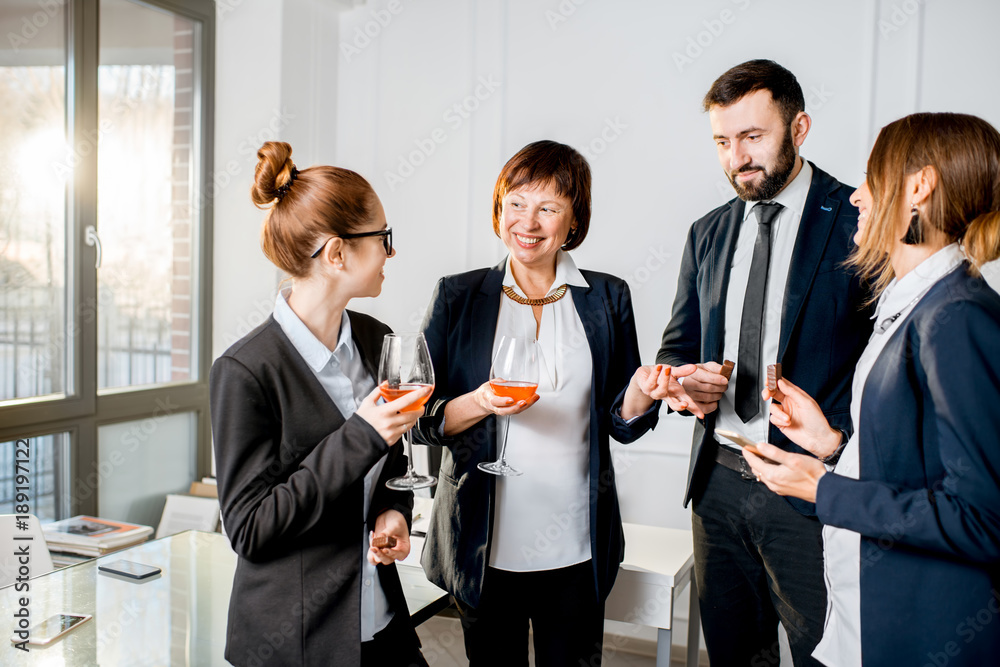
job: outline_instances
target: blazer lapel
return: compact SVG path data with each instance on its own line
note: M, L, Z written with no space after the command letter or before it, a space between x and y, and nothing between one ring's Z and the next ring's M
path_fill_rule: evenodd
M285 349L279 353L294 366L302 383L301 388L307 390L317 412L317 419L315 423L325 430L319 437L323 437L328 433L341 427L345 420L342 413L327 392L305 360L300 354L277 322L273 320L273 314L268 324L273 330L279 346Z
M351 317L352 337L358 349L366 369L377 384L378 380L378 364L381 358L381 350L383 337L377 337L372 331L365 327L361 318Z
M503 277L505 272L505 259L488 272L481 285L479 291L474 298L472 309L473 320L472 325L473 337L468 362L471 366L473 378L488 378L492 361L492 349L498 320Z
M704 350L706 357L703 361L722 361L724 338L725 312L730 272L729 268L732 262L745 210L745 202L737 198L731 205L728 217L723 226L720 242L712 244L709 258L712 263L709 301L711 312L708 319L709 327L707 331Z
M811 287L837 218L840 202L828 196L830 191L822 181L824 174L813 165L814 172L809 194L805 203L788 275L781 324L778 352L778 361L782 359L791 334L795 328L800 311Z
M573 285L569 287L575 307L583 325L587 338L593 362L593 388L604 387L607 379L607 371L610 360L609 353L611 344L610 339L610 329L608 321L608 310L602 300L601 295L594 290L592 286L585 287ZM597 405L593 399L591 405Z

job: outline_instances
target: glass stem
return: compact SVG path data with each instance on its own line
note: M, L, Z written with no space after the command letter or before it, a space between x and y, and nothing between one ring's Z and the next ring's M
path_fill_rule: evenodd
M412 448L409 429L403 433L402 438L404 443L407 460L407 471L405 477L408 478L412 478L416 476L414 472L412 453Z
M500 463L503 465L506 465L505 460L505 453L507 436L508 432L509 422L510 416L508 415L503 417L504 422L503 431L503 437L501 441L499 456Z

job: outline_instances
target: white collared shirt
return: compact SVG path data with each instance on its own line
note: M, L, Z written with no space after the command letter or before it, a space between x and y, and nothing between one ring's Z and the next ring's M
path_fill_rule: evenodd
M757 415L745 424L735 412L735 394L739 364L738 356L742 313L758 228L757 218L752 208L759 202L746 201L743 223L740 228L731 267L726 301L723 358L733 361L736 365L725 393L719 402L716 428L732 430L758 442L768 440L769 412L768 402L759 397L768 365L777 361L781 322L788 274L805 203L809 192L813 171L810 163L803 158L801 170L786 187L770 200L783 206L772 226L771 233L772 242L765 297L759 375L761 384L757 392L760 409ZM736 450L735 446L723 444Z
M349 315L346 310L342 314L337 346L332 352L314 335L289 306L286 300L290 290L286 289L277 296L273 317L310 368L345 420L354 414L361 402L375 387L375 382L367 371L353 339ZM370 641L377 632L388 626L393 616L378 577L376 566L370 564L367 559L369 541L366 520L374 493L374 487L388 458L386 453L367 473L364 480L364 502L361 520L365 547L362 552L361 627L361 641Z
M590 403L593 378L593 364L589 342L569 290L563 298L542 308L541 324L537 337L539 357L539 401L527 410L510 418L506 451L507 463L523 472L522 476L497 478L489 566L510 571L536 571L562 568L591 559L590 510ZM503 336L535 337L536 325L531 306L521 305L502 295L492 353L494 357ZM589 286L570 256L560 249L556 259L556 275L548 295L563 285ZM525 296L514 280L508 256L503 284L511 286L520 296Z
M887 343L918 302L938 281L961 265L965 258L957 244L950 244L925 260L900 280L893 280L880 297L874 317L875 329L856 367L852 387L851 416L855 429L836 466L836 474L858 480L860 471L859 441L861 405L864 386L873 367ZM823 637L812 656L830 667L862 665L861 640L861 603L860 588L861 548L860 535L853 531L831 526L823 526L824 565L828 599L828 607Z

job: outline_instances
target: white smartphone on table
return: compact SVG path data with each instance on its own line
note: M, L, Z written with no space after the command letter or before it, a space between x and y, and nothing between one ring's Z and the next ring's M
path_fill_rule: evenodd
M49 617L44 621L36 625L26 632L16 632L11 639L12 643L18 644L24 642L32 645L43 646L50 644L76 627L91 619L93 615L85 614L61 613Z

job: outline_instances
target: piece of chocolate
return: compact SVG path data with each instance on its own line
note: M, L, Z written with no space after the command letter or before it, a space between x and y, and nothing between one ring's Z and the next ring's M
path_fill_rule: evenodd
M398 541L392 536L380 535L373 538L372 543L373 547L381 549L386 548L391 549L395 547Z
M728 360L724 360L720 373L727 381L731 379L731 376L735 366L734 362Z
M767 366L767 382L766 386L772 394L777 391L777 381L782 378L782 371L780 363L775 363Z

